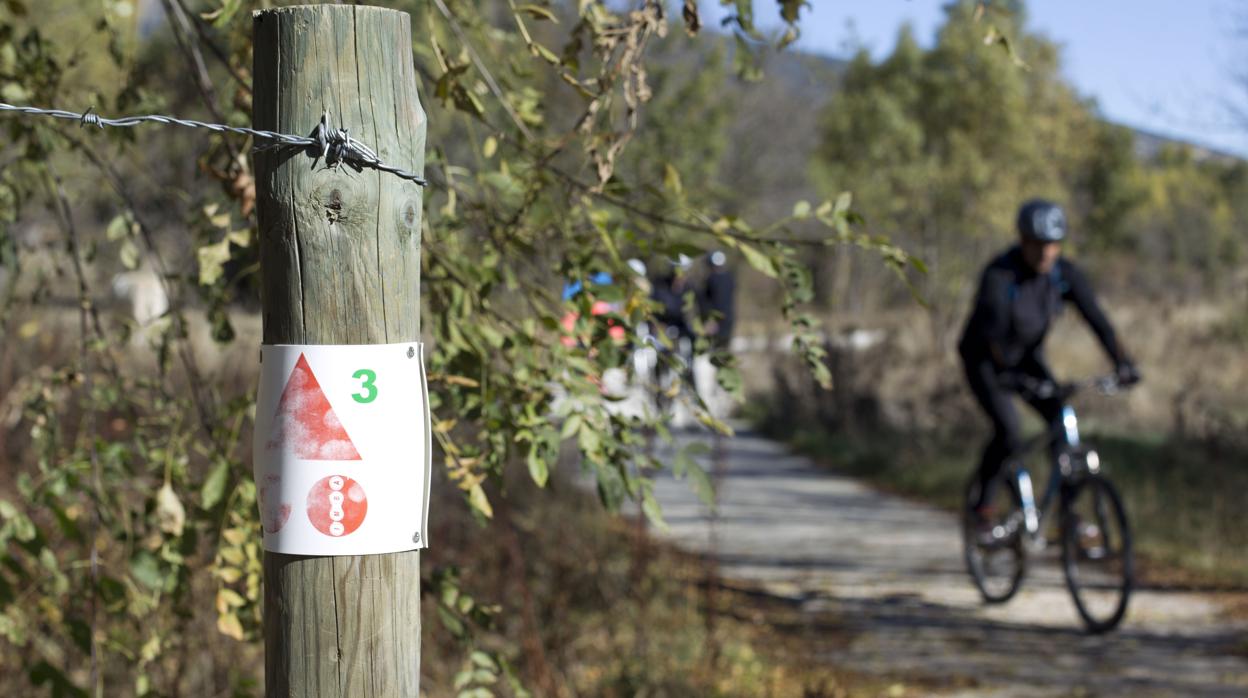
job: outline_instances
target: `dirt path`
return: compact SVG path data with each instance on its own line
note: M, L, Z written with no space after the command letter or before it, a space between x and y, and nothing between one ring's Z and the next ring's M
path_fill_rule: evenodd
M1225 600L1200 594L1143 590L1134 594L1128 616L1119 632L1103 637L1084 635L1053 555L1040 554L1021 593L1006 606L984 607L963 569L957 521L947 512L881 493L852 478L833 475L770 441L746 434L722 442L719 464L719 511L714 518L684 483L661 477L655 488L671 530L659 535L688 550L714 554L723 579L757 587L800 604L816 658L855 672L913 679L940 695L977 696L1248 696L1248 625L1226 621ZM713 457L706 457L703 466L713 471Z

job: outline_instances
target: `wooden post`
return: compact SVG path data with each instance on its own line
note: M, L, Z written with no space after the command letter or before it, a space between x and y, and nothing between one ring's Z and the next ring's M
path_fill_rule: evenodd
M422 190L418 185L375 170L328 169L296 147L256 152L256 168L264 338L266 344L375 344L418 340ZM419 553L411 552L365 556L309 557L264 553L264 615L266 696L332 697L418 696L420 666ZM408 14L366 6L320 5L267 9L254 14L254 127L309 136L328 109L332 124L374 149L383 162L417 173L423 171L427 120L418 99Z

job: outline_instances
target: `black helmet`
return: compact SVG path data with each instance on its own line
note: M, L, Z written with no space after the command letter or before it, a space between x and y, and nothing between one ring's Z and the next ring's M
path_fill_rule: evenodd
M1019 234L1025 239L1047 242L1060 242L1065 238L1067 231L1067 224L1065 215L1061 207L1050 201L1039 199L1034 199L1023 204L1018 213L1017 224Z

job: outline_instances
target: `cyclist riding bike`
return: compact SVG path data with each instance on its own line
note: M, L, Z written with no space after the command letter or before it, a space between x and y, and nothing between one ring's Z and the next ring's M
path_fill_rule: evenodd
M1138 371L1118 341L1082 270L1061 255L1061 246L1067 235L1067 223L1062 209L1052 202L1036 199L1023 204L1018 215L1019 244L999 255L985 268L973 307L958 347L972 393L993 424L994 433L983 452L978 471L977 501L968 502L978 523L986 526L992 515L987 509L990 485L1002 466L1021 446L1019 419L1011 398L1018 393L1017 375L1044 382L1054 380L1043 356L1042 345L1053 320L1059 315L1065 301L1073 303L1099 340L1112 362L1119 381L1126 385L1140 380ZM1060 420L1062 405L1059 397L1026 394L1027 401L1050 426Z

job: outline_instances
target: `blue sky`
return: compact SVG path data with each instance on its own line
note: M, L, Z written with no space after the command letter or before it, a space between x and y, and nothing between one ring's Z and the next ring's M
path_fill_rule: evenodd
M1062 45L1063 72L1084 95L1096 98L1104 115L1114 121L1248 156L1248 123L1234 124L1225 105L1236 87L1232 74L1236 65L1248 65L1248 0L1033 0L1027 4L1031 28ZM810 7L803 13L800 49L843 57L853 35L877 57L883 57L892 49L898 26L909 20L922 44L929 45L942 18L944 0L809 0ZM754 0L760 24L777 27L779 20L774 0ZM705 24L715 26L726 11L714 0L702 0ZM1240 92L1248 103L1248 89ZM1236 25L1243 28L1236 37Z

